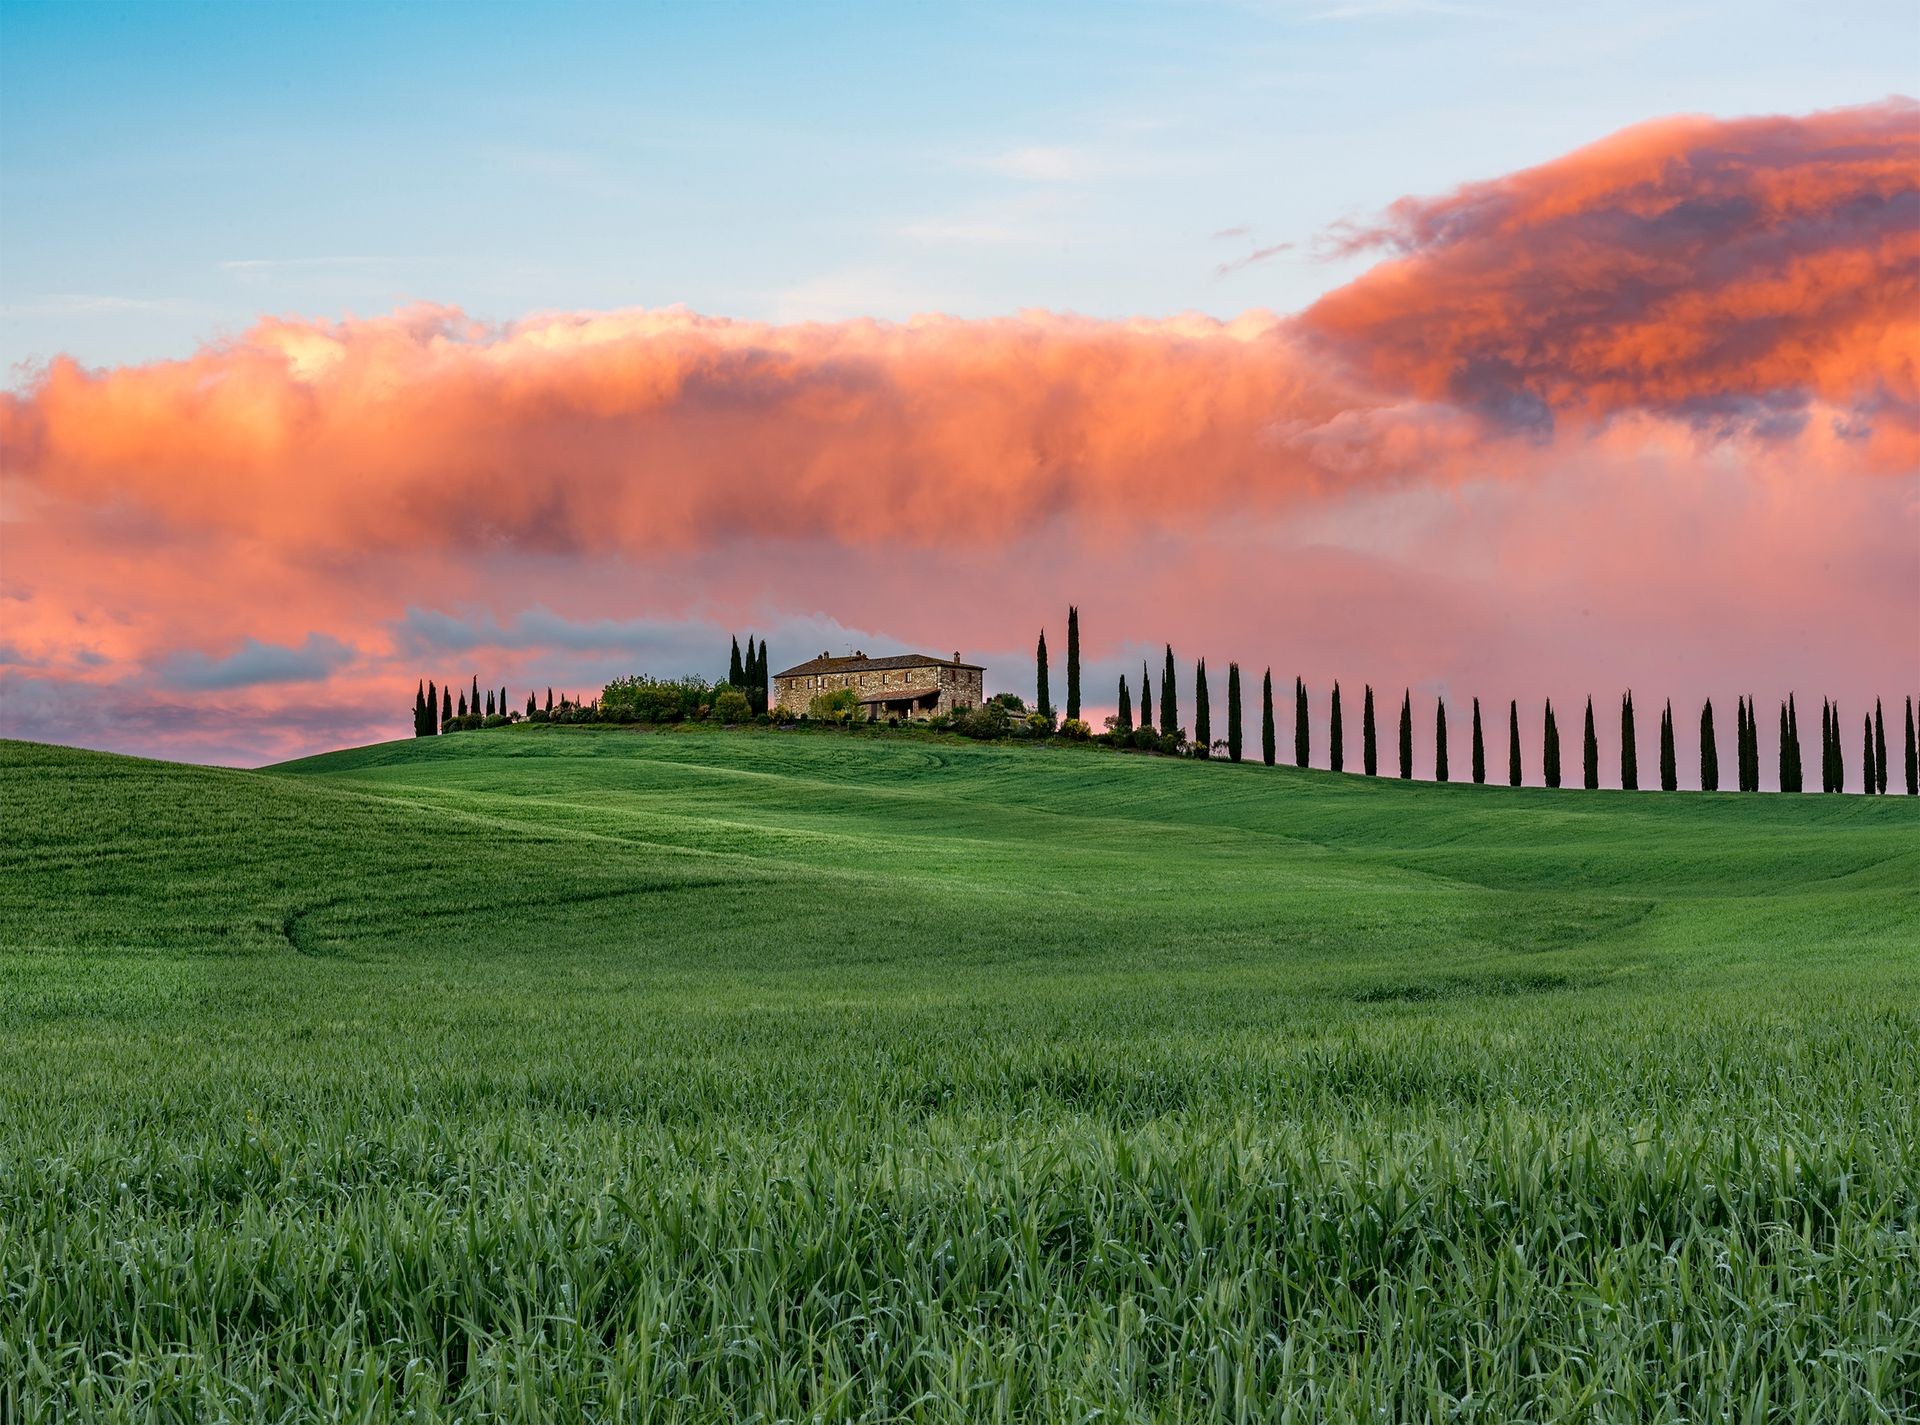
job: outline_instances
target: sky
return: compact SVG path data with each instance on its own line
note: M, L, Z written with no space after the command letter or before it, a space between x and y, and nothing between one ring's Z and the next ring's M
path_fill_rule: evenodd
M417 679L588 693L618 673L722 675L730 636L770 638L776 667L830 649L962 651L1000 688L1031 694L1036 633L1061 652L1067 603L1080 606L1094 710L1170 642L1182 663L1308 679L1319 729L1331 683L1453 708L1517 700L1533 747L1541 708L1638 702L1644 766L1660 702L1673 699L1688 769L1700 701L1838 699L1849 721L1920 686L1920 117L1912 102L1920 42L1909 6L1320 4L1054 6L0 6L0 734L243 766L406 733Z

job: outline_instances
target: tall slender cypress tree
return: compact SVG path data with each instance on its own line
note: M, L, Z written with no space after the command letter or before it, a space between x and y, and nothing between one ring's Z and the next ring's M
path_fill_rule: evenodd
M1329 758L1330 771L1339 772L1344 771L1344 736L1339 685L1337 679L1333 685L1330 707Z
M1717 744L1714 725L1712 704L1710 698L1704 702L1700 722L1700 785L1702 791L1713 792L1718 790L1719 778Z
M1133 728L1132 707L1126 675L1122 674L1119 679L1118 694L1118 703L1116 719L1116 731L1123 734L1130 734Z
M1557 789L1561 784L1561 750L1556 718L1549 698L1545 704L1543 735L1543 782L1546 787Z
M1637 760L1637 742L1634 713L1631 691L1629 689L1623 696L1621 712L1622 743L1620 755L1622 790L1638 791Z
M466 694L463 690L459 697L458 708L458 717L463 719L468 715L467 710L467 705Z
M493 689L488 689L485 695L485 711L484 716L491 717L495 715L495 703Z
M1916 727L1913 700L1910 694L1906 700L1905 743L1904 765L1906 786L1906 793L1910 796L1920 795L1920 741L1916 741Z
M1886 741L1881 701L1876 697L1874 715L1874 733L1876 794L1885 795L1887 790L1887 762Z
M1371 687L1368 683L1364 688L1363 709L1363 767L1365 775L1371 777L1377 775L1378 767L1375 705Z
M1404 781L1412 778L1412 725L1409 689L1404 694L1398 729L1398 777Z
M470 712L477 717L480 713L481 705L480 694L477 684L477 674L472 679L472 690L469 705Z
M1788 709L1786 702L1782 701L1779 708L1778 727L1779 736L1778 769L1778 788L1783 793L1792 791L1791 778L1791 739Z
M1067 718L1077 720L1081 715L1081 672L1079 626L1076 606L1070 606L1068 622L1067 675Z
M1443 696L1436 699L1435 766L1435 781L1444 783L1449 780L1448 757L1448 740L1444 700Z
M554 710L554 696L553 691L550 686L546 690L545 711L550 717Z
M1802 745L1797 722L1797 705L1794 695L1790 693L1787 703L1787 759L1791 777L1790 791L1797 793L1804 791L1803 760Z
M743 689L746 685L746 674L737 635L732 638L728 677L727 682L734 687Z
M444 733L446 724L454 717L453 698L449 687L442 687L442 706L441 729Z
M424 682L417 682L416 697L413 707L413 736L418 738L426 735L425 697Z
M1677 790L1677 753L1671 704L1670 698L1664 706L1661 725L1660 766L1661 786L1663 791L1672 792Z
M1140 687L1140 703L1137 724L1140 728L1151 730L1155 722L1155 701L1147 662L1143 659Z
M1296 676L1295 718L1295 759L1297 768L1309 767L1310 755L1310 735L1308 697L1303 680Z
M1874 795L1876 790L1876 765L1872 717L1863 715L1863 795Z
M1836 699L1833 704L1832 729L1831 733L1833 774L1833 792L1844 793L1845 785L1844 756L1842 726L1838 703Z
M1833 792L1832 777L1832 714L1830 702L1823 698L1821 737L1821 762L1822 794Z
M1746 743L1744 761L1746 776L1746 791L1759 792L1759 746L1757 728L1757 717L1753 698L1749 695L1745 700L1745 723Z
M499 690L498 702L497 705L499 713L504 716L508 713L507 692L506 687L503 685Z
M530 690L526 705L525 715L530 721L536 711L536 695Z
M1239 763L1242 759L1243 748L1242 737L1242 700L1241 677L1237 662L1230 662L1227 699L1228 717L1227 739L1229 761Z
M1473 697L1472 735L1472 780L1477 785L1483 785L1486 780L1486 766L1479 699Z
M1036 711L1045 717L1051 718L1052 710L1050 701L1048 660L1044 630L1038 636L1036 652L1036 676L1037 682Z
M1510 700L1509 778L1510 787L1521 787L1523 779L1520 729L1517 711L1517 700Z
M1165 661L1161 684L1159 709L1160 715L1160 731L1162 736L1173 736L1178 730L1177 691L1175 681L1175 666L1170 644L1166 648Z
M754 691L759 712L768 712L770 700L770 667L768 646L766 640L761 640L758 647L756 668L754 676Z
M426 706L426 723L428 736L437 735L440 731L440 694L434 682L430 679L427 685Z
M1598 750L1592 701L1589 696L1586 707L1583 746L1583 785L1588 790L1598 789Z
M1196 664L1196 711L1195 741L1198 756L1204 758L1211 756L1211 735L1210 702L1204 658L1199 658Z
M1263 677L1262 708L1262 755L1264 764L1269 767L1275 766L1277 755L1276 732L1271 671L1269 666ZM1912 744L1910 715L1909 720L1909 744Z

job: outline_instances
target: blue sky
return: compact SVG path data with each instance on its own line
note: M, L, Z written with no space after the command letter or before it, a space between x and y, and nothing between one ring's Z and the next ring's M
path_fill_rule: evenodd
M498 320L541 309L683 304L711 313L782 320L1063 308L1099 316L1296 309L1354 269L1313 257L1315 234L1394 200L1542 161L1634 121L1670 112L1799 112L1913 90L1920 48L1912 5L1562 5L1305 2L1264 5L932 6L0 5L0 353L10 386L59 351L99 365L181 354L266 312L332 318L430 299ZM1293 247L1221 274L1220 268L1286 243Z

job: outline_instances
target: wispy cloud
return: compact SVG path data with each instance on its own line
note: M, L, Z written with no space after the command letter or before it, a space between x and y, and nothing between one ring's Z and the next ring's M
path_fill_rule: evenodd
M1240 270L1293 250L1296 245L1291 242L1283 242L1259 248L1239 258L1217 265L1214 273L1216 280L1224 278Z

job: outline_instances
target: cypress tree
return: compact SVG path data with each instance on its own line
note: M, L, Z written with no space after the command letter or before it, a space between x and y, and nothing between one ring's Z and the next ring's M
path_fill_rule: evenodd
M1803 752L1797 721L1797 707L1794 695L1790 693L1787 703L1787 764L1790 770L1790 790L1797 793L1804 791Z
M1663 710L1661 728L1660 765L1661 785L1663 791L1672 792L1677 790L1677 753L1671 704L1668 699Z
M1623 695L1621 717L1622 743L1620 756L1621 762L1621 783L1623 790L1638 791L1637 762L1637 742L1633 704L1630 690Z
M493 690L489 689L486 693L485 698L485 716L490 717L494 716L496 710Z
M1371 687L1369 683L1364 689L1363 708L1363 767L1365 775L1371 777L1377 775L1378 766L1375 709Z
M1833 792L1832 777L1832 713L1829 701L1823 698L1821 737L1821 760L1822 794Z
M1887 762L1886 741L1881 702L1876 697L1874 716L1874 733L1876 794L1885 795L1887 790Z
M1561 784L1561 771L1560 742L1555 715L1549 698L1545 705L1543 740L1543 780L1545 787L1558 789Z
M750 634L746 655L743 661L742 672L744 683L741 689L748 698L750 710L756 714L764 710L764 665L762 661L762 651L756 644L755 637Z
M499 690L497 708L500 715L505 716L508 710L507 695L507 691L504 685Z
M1435 780L1442 783L1449 781L1448 754L1448 741L1444 697L1439 697L1436 701L1436 723Z
M1588 697L1586 709L1583 746L1583 777L1584 787L1589 790L1598 789L1598 746L1591 697Z
M1510 700L1509 782L1512 787L1522 786L1522 765L1520 733L1517 711L1517 700Z
M548 687L546 691L545 711L550 717L554 710L554 696L551 687Z
M1307 768L1310 761L1310 735L1308 699L1303 680L1296 676L1295 718L1295 759L1297 768Z
M458 710L458 716L463 719L467 716L467 704L465 691L459 697Z
M1131 700L1126 676L1122 674L1119 679L1118 694L1118 704L1116 720L1116 731L1125 734L1131 734L1133 724Z
M1905 756L1904 760L1906 792L1909 796L1920 795L1920 743L1916 739L1916 728L1912 696L1906 698L1905 743Z
M731 686L744 689L746 685L746 674L737 637L733 636L732 642L728 676L727 681Z
M1744 701L1744 716L1745 746L1743 752L1743 763L1746 784L1744 790L1756 793L1759 789L1759 748L1757 732L1757 719L1753 700L1750 695Z
M417 738L426 735L425 699L424 682L417 682L416 697L413 707L413 736Z
M1700 723L1700 786L1702 791L1713 792L1718 790L1719 779L1717 745L1714 725L1712 704L1710 698L1704 702Z
M432 736L440 732L440 694L434 682L430 679L427 684L425 715L427 735Z
M537 709L536 695L530 690L526 705L526 709L525 716L530 720L534 715Z
M1484 785L1486 778L1486 766L1482 730L1482 724L1479 700L1476 695L1473 699L1472 734L1472 779L1475 785Z
M1270 768L1276 764L1277 749L1271 671L1270 666L1263 675L1262 751L1263 763ZM1909 764L1912 764L1912 720L1910 711L1909 716ZM1911 770L1908 777L1912 781Z
M477 682L477 674L472 678L472 690L468 706L472 715L479 716L481 708L481 700Z
M1412 778L1412 727L1410 701L1410 689L1404 693L1398 732L1398 774L1400 779L1406 780Z
M1169 644L1166 648L1160 694L1160 732L1162 736L1173 736L1178 729L1177 694L1174 658Z
M1791 735L1788 708L1784 700L1780 705L1778 722L1779 738L1778 769L1778 787L1783 793L1792 791L1791 760Z
M756 667L753 677L757 713L764 713L769 710L771 677L768 646L766 640L760 640L756 657Z
M1228 754L1231 762L1236 763L1242 761L1242 699L1240 671L1237 662L1230 662L1228 688Z
M1051 719L1052 709L1050 702L1048 658L1043 629L1038 636L1036 652L1036 712Z
M1876 788L1876 763L1872 720L1871 716L1863 716L1863 795L1874 795Z
M1344 738L1339 685L1337 679L1333 685L1330 708L1329 761L1330 771L1341 772L1344 768Z
M1070 605L1068 622L1067 667L1067 718L1078 720L1081 715L1081 676L1079 631L1077 607Z
M1839 709L1837 699L1833 705L1831 740L1832 746L1831 755L1833 768L1832 779L1834 793L1843 793L1845 780L1843 744Z
M446 723L450 721L454 715L452 696L450 688L442 688L442 706L441 731L445 730Z
M1196 662L1196 716L1195 739L1198 756L1205 758L1211 755L1210 703L1204 658Z

